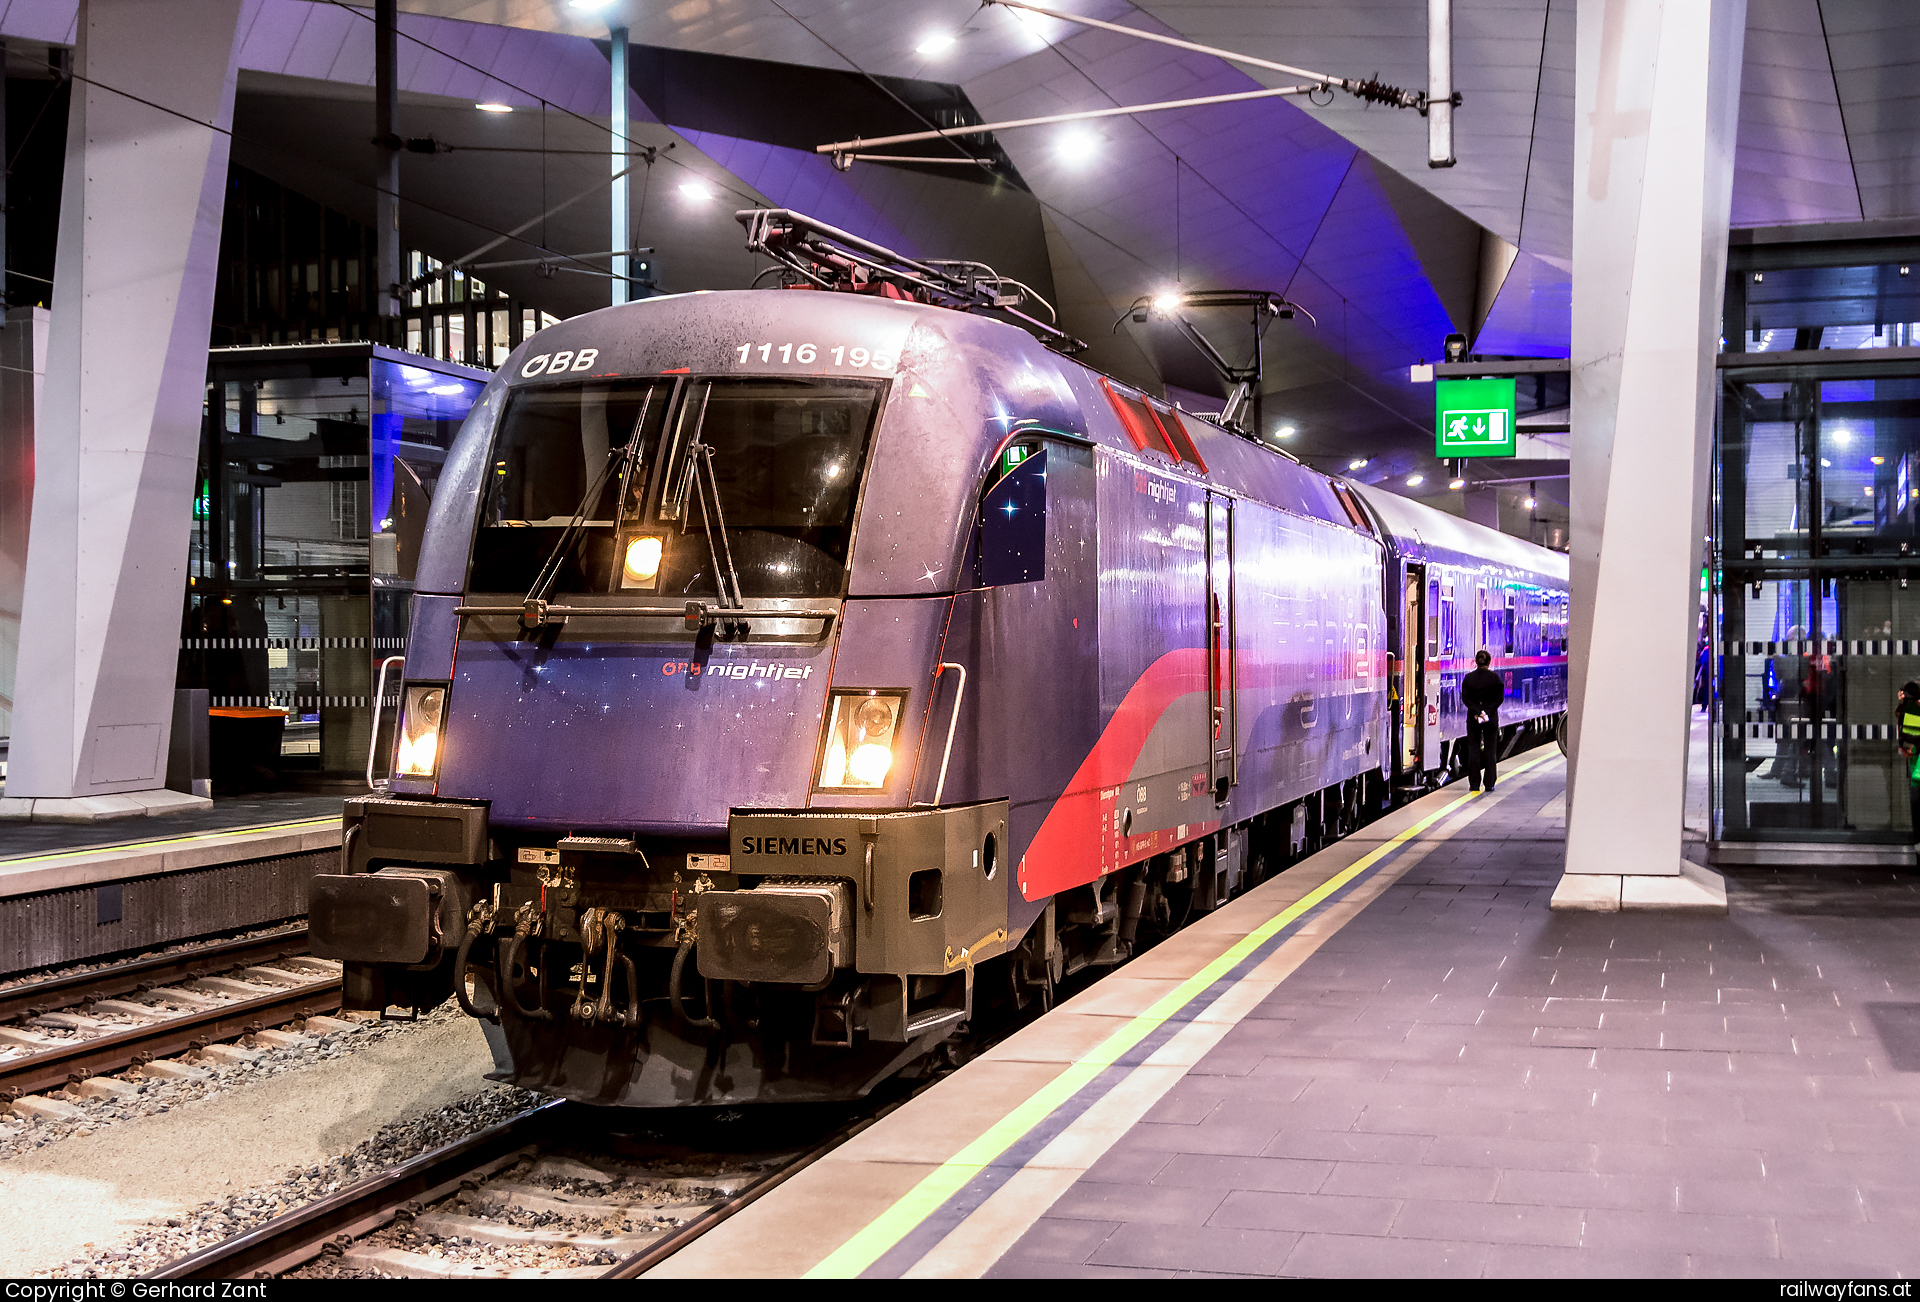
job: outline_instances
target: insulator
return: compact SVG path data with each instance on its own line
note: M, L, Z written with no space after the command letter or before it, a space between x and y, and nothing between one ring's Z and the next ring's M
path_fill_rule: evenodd
M1410 103L1410 97L1403 89L1380 81L1376 78L1370 78L1355 84L1350 84L1347 88L1355 97L1367 102L1388 104L1396 106L1405 106Z

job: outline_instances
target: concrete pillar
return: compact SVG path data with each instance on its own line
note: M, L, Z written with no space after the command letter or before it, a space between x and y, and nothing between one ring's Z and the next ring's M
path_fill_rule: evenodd
M10 736L33 485L33 433L44 373L49 315L42 307L9 308L0 331L0 740Z
M67 820L137 814L207 802L164 789L186 562L242 15L256 0L81 0L46 371L35 434L35 479L7 791L0 817Z
M1719 877L1682 859L1687 744L1704 509L1746 9L1746 0L1580 0L1577 23L1571 435L1571 769L1566 874L1552 899L1555 908L1726 908Z

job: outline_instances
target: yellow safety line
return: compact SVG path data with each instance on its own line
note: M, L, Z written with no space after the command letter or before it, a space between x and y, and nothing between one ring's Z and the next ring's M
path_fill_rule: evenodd
M1229 972L1268 939L1403 844L1483 793L1472 790L1402 831L1284 909L1228 949L1082 1057L925 1178L876 1219L805 1273L804 1278L856 1278L987 1166L1171 1016ZM1508 779L1559 756L1550 754L1509 770Z
M41 863L86 856L133 852L152 847L165 846L313 827L339 822L339 817L324 817L292 822L191 834L179 837L92 847L42 855L0 859L0 870L28 864Z

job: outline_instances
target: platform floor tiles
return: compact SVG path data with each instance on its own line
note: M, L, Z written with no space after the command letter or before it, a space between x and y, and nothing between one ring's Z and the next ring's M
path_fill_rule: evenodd
M266 793L217 798L210 808L166 814L156 818L134 818L82 824L0 822L0 861L85 850L101 850L173 840L208 833L284 824L329 817L337 820L342 814L344 794Z
M927 1154L879 1145L780 1208L782 1222L733 1245L732 1269L879 1275L1097 1276L1101 1275L1815 1277L1920 1274L1920 896L1914 875L1764 871L1729 878L1730 915L1553 914L1547 904L1563 865L1563 763L1555 755L1461 808L1453 788L1418 805L1451 811L1397 848L1373 835L1377 867L1304 919L1303 933L1249 975L1254 993L1136 1115L1047 1179L1031 1143L1008 1146L987 1165L1012 1166L968 1199L934 1183L968 1136L1011 1125L1058 1071L983 1058L898 1114L952 1091L940 1115L959 1135ZM1075 1038L1074 1016L1097 1011L1102 986L1148 985L1221 950L1182 933L1018 1037ZM1241 900L1269 917L1288 877L1314 870L1318 856ZM998 1102L964 1086L976 1067L1000 1071ZM1339 848L1335 867L1367 864L1357 848ZM781 1240L823 1245L783 1256Z

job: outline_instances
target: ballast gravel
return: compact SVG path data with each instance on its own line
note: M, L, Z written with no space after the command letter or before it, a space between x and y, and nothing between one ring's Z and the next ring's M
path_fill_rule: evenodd
M81 1117L62 1120L36 1120L11 1113L0 1113L0 1161L77 1136L85 1136L132 1118L159 1114L251 1082L263 1081L291 1070L342 1059L412 1030L417 1024L403 1021L367 1021L352 1030L315 1035L313 1044L253 1050L261 1055L254 1061L222 1065L206 1059L191 1064L208 1075L206 1079L143 1079L129 1075L116 1077L137 1090L134 1094L108 1098L82 1097L64 1091L51 1096L81 1109ZM420 1019L419 1025L437 1025L466 1020L456 1007L446 1006Z
M48 1272L52 1278L111 1278L144 1274L159 1265L248 1230L269 1219L378 1174L420 1154L496 1124L545 1101L545 1097L511 1087L493 1086L428 1114L383 1126L375 1135L344 1154L306 1168L289 1171L283 1179L240 1192L231 1197L203 1202L184 1215L167 1217L162 1224L138 1233L131 1242L78 1256Z
M414 1023L364 1023L359 1029L317 1036L314 1043L261 1050L255 1061L228 1065L200 1062L206 1080L131 1081L140 1092L120 1098L70 1100L83 1114L66 1121L0 1121L0 1206L7 1207L9 1234L0 1235L0 1276L132 1276L214 1240L533 1105L538 1097L484 1081L495 1062L478 1025L449 1006Z

